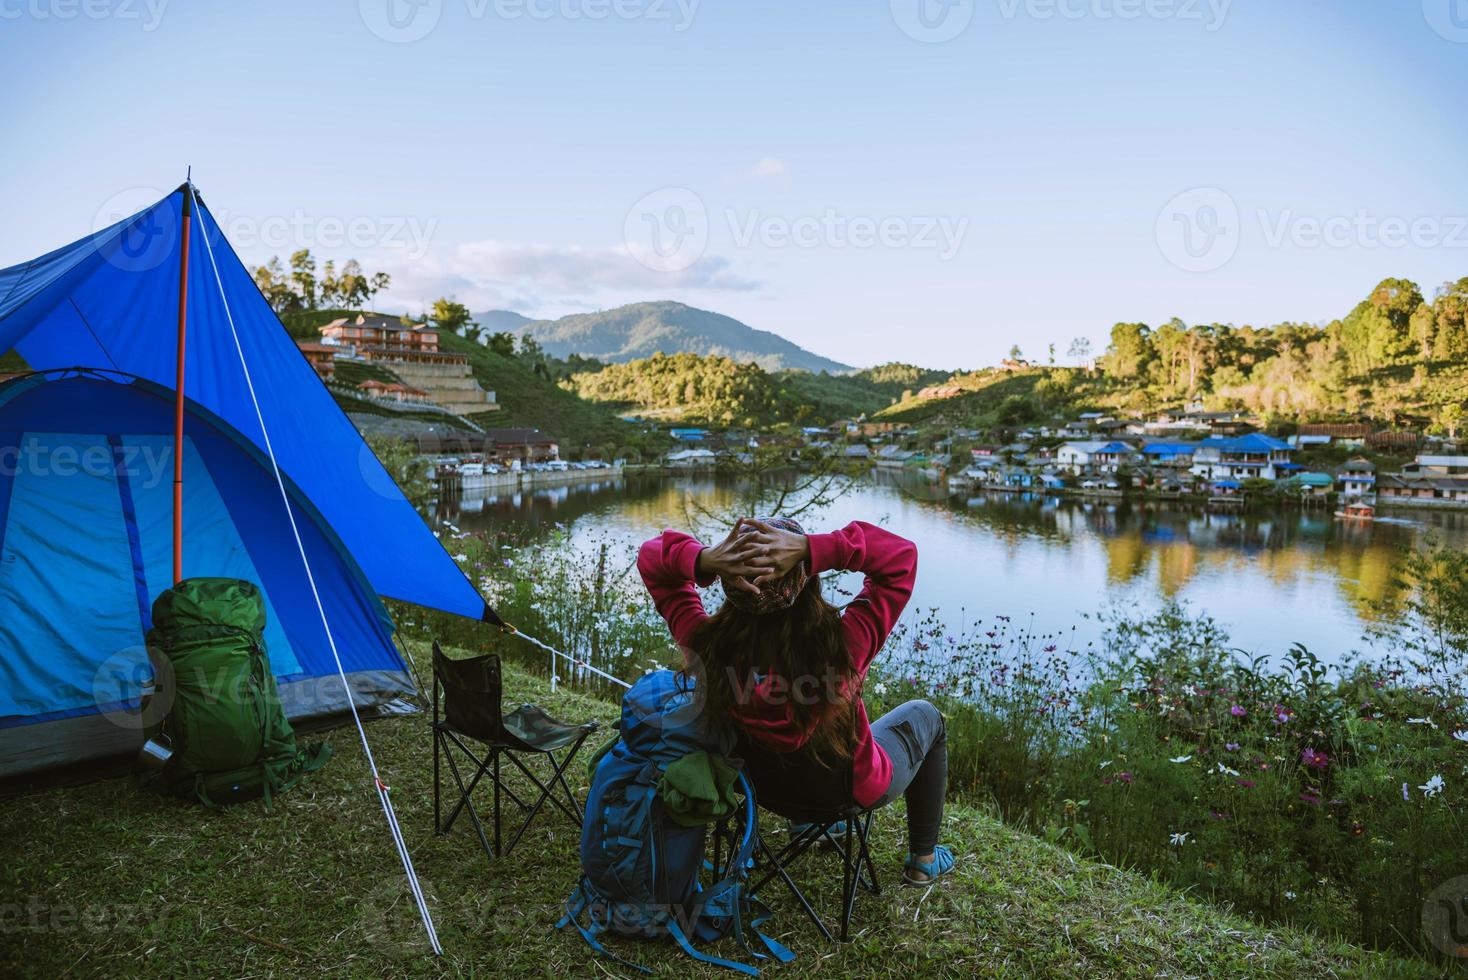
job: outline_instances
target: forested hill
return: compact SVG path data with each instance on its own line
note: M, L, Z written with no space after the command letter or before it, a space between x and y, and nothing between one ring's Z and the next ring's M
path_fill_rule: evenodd
M730 317L669 301L635 303L609 310L512 325L501 311L483 315L502 325L492 328L530 337L551 357L564 358L574 354L614 363L650 357L656 353L673 354L686 353L726 357L734 361L755 363L768 370L792 369L835 372L850 371L850 366L805 350L779 335L751 327Z
M1186 323L1176 318L1156 326L1138 322L1115 323L1106 352L1084 367L1032 366L1016 371L982 370L957 373L937 391L909 396L883 411L883 417L898 421L1013 426L1048 419L1080 407L1135 414L1196 401L1213 410L1241 409L1256 413L1272 425L1287 426L1297 422L1367 419L1382 424L1456 436L1468 415L1468 281L1468 277L1440 285L1429 297L1411 280L1385 278L1344 315L1320 324L1282 323L1260 327L1222 323ZM1076 341L1071 351L1086 351L1085 341Z
M656 353L653 357L572 374L561 385L588 401L605 403L622 411L659 419L717 425L766 426L781 423L820 424L880 411L925 385L947 378L948 372L932 371L905 364L889 364L845 375L790 370L770 372L756 364L739 362L728 358L684 353L670 356Z

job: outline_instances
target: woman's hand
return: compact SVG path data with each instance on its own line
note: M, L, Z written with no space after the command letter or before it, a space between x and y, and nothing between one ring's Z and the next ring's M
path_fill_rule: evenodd
M740 524L748 529L740 538L740 543L752 543L756 551L748 562L760 570L753 581L757 587L781 579L810 558L809 541L806 535L776 527L756 519L747 519Z
M750 580L766 571L766 566L753 564L752 560L760 555L760 547L754 540L754 534L741 532L750 522L746 519L740 519L721 543L703 548L696 559L696 569L699 575L716 575L733 587L757 595L760 589Z

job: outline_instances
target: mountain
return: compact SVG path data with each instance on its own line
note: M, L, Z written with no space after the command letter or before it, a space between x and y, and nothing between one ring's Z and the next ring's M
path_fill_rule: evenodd
M530 318L519 313L507 310L491 310L480 313L472 313L471 318L481 326L485 332L490 333L509 331L514 332L534 321Z
M614 363L642 359L658 352L667 354L690 353L721 356L744 362L754 362L768 370L795 369L810 371L846 372L851 367L808 351L772 332L755 329L733 318L668 300L633 304L594 313L570 315L557 320L528 322L516 327L490 328L482 315L478 318L489 329L508 329L519 335L531 335L553 358L579 354Z

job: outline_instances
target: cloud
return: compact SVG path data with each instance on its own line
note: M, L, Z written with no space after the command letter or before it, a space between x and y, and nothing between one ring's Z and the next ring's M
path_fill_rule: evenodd
M751 172L754 177L771 178L785 176L789 171L789 165L787 161L774 157L765 157L755 163Z
M388 269L393 278L391 298L410 307L426 304L438 296L453 296L473 309L506 308L524 311L548 307L597 306L598 297L622 299L626 294L662 296L673 290L750 291L760 287L758 282L737 275L728 259L706 255L685 269L659 272L639 262L627 246L600 248L530 244L485 240L459 244L447 256L431 255L408 265Z

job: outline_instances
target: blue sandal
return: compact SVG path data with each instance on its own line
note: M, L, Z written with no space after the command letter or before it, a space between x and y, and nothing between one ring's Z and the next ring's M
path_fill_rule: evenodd
M919 861L910 853L904 867L902 879L905 886L916 887L925 887L953 870L956 862L952 852L942 844L934 847L934 858L929 862ZM913 871L927 877L919 879L912 876Z

